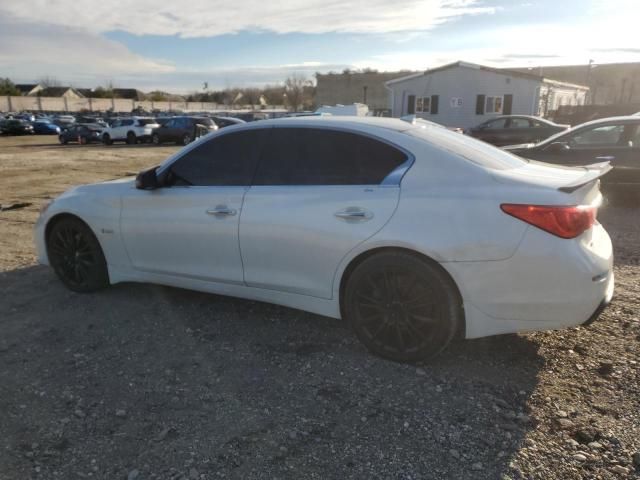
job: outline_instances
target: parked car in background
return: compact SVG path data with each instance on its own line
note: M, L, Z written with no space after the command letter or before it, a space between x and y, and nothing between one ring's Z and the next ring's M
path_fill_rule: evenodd
M13 118L3 120L0 124L0 133L10 135L18 135L33 134L34 130L33 126L28 122L24 120L20 119Z
M160 126L153 117L135 117L115 119L108 128L105 128L102 134L102 139L105 144L109 145L116 141L124 141L128 144L134 144L140 142L150 141L153 130Z
M62 129L67 127L76 122L76 118L70 115L55 115L52 119L51 121Z
M640 192L640 116L628 116L626 117L614 117L595 120L576 126L565 132L556 135L536 144L513 145L503 148L509 152L523 157L548 163L572 166L579 166L603 162L610 162L614 169L602 179L603 188L608 191L617 191Z
M217 130L218 126L210 117L193 117L181 116L171 118L161 126L153 130L152 135L152 142L155 144L160 144L168 142L173 142L184 145L187 145L195 139Z
M208 135L172 155L162 165L140 173L137 178L75 187L45 207L34 228L39 262L50 265L64 284L73 291L90 292L117 282L151 282L275 303L345 320L371 352L398 361L422 361L439 353L457 334L469 338L528 330L543 330L573 326L594 320L612 298L614 285L612 245L605 228L594 219L601 201L598 180L609 167L565 168L530 162L445 128L372 117L309 117L255 122Z
M219 128L223 128L229 126L247 123L246 121L239 118L234 117L220 116L213 116L212 119Z
M33 128L35 134L48 135L57 135L61 133L61 128L53 123L47 120L37 120L32 123Z
M65 145L69 143L75 143L84 144L102 142L102 133L103 127L98 124L75 124L68 127L61 132L59 136L59 142Z
M539 117L520 115L506 115L490 119L482 123L477 126L466 129L464 133L473 137L494 145L499 146L509 145L520 143L539 142L557 133L569 129L569 125L556 124L548 120Z

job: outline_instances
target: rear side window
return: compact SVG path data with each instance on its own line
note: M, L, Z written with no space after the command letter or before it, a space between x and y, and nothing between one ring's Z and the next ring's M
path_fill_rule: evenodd
M379 185L389 173L407 160L407 154L381 141L353 133L333 130L306 128L274 128L263 151L259 167L253 185Z
M171 165L170 170L173 175L173 184L178 185L209 186L243 186L250 185L255 170L263 139L268 131L264 129L254 129L214 137L189 152Z

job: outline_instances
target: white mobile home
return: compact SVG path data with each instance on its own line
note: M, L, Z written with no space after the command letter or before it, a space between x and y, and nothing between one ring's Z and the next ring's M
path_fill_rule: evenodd
M561 105L580 105L584 103L588 87L553 80L532 74L503 69L498 69L460 61L437 68L391 80L385 84L389 92L391 110L394 117L398 117L414 114L419 117L447 126L464 128L476 125L494 116L513 114L544 116L549 112L555 110Z

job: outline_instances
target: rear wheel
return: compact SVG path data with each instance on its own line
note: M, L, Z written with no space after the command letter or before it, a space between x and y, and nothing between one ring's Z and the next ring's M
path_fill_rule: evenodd
M183 145L187 145L191 142L192 138L190 134L187 133L183 135L182 139L182 143Z
M82 293L94 291L106 287L109 283L107 265L99 242L89 227L79 219L69 216L58 221L52 226L47 238L47 252L50 263L60 280L71 290Z
M68 141L64 136L60 135L59 138L59 140L60 144L65 145L69 142Z
M136 144L137 138L136 140L136 136L134 132L128 132L126 138L126 143L129 144Z
M79 138L79 142L81 145L85 145L89 142L88 141L87 137L81 136Z
M110 135L105 133L102 138L105 145L110 145L114 142L113 141L110 136Z
M438 354L450 343L463 320L463 313L457 289L446 273L436 264L406 252L390 251L373 255L357 266L348 278L344 293L343 312L360 340L371 352L394 361L413 362L428 360Z
M158 145L161 143L160 138L158 134L153 134L151 139L153 144Z

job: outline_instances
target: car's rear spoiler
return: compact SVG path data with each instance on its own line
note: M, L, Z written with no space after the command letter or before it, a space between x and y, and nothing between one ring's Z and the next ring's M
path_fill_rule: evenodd
M595 181L606 174L613 168L608 161L584 166L585 173L582 177L571 183L558 188L559 191L570 193L578 189L583 186Z

